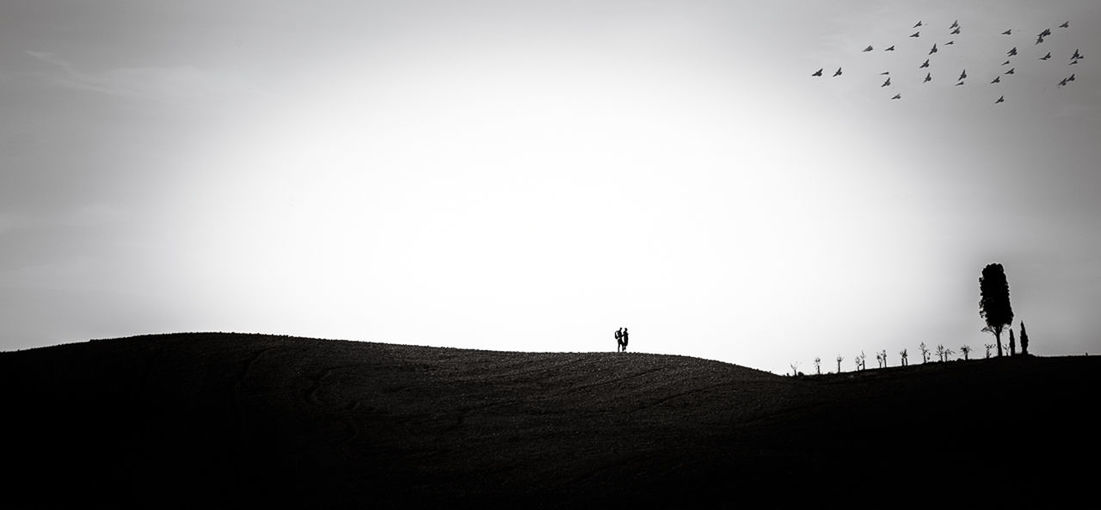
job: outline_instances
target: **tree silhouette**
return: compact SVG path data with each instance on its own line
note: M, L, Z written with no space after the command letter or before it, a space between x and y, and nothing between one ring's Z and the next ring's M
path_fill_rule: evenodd
M936 353L941 363L945 361L946 354L946 351L943 345L944 344L939 344L936 349Z
M821 371L820 367L821 363L821 359L820 357L816 357L814 361L816 369L816 373L817 375L821 375Z
M968 360L971 349L969 346L965 345L960 347L960 351L963 353L965 361L966 360Z
M885 350L881 350L880 355L882 359L883 368L886 368L888 365L888 360L886 350L884 349Z
M928 360L928 356L930 351L924 342L922 342L919 346L920 350L922 354L922 363L925 364Z
M791 363L790 366L792 370L792 374L790 374L794 377L798 375L799 373L797 369L798 363Z
M901 365L905 367L906 366L908 365L908 356L907 349L902 349L904 350L900 351Z
M1002 357L1002 347L1000 336L1005 326L1010 325L1013 319L1013 312L1010 304L1008 284L1003 266L998 263L991 263L984 268L979 280L980 288L980 315L985 321L988 326L982 330L993 333L995 337L998 357Z
M1009 342L1010 356L1016 356L1016 343L1013 329L1010 327L1009 334Z
M955 352L949 348L945 349L944 353L945 361L951 361L950 358Z
M836 357L837 367L837 373L840 374L841 372L841 362L843 361L843 357L839 355Z
M1028 354L1028 349L1029 341L1027 333L1025 329L1025 324L1021 321L1021 335L1020 341L1021 343L1022 355L1027 356Z
M991 350L995 347L994 344L986 344L984 345L985 349L985 358L989 359L991 354Z
M877 364L877 368L883 368L883 360L881 354L878 352L875 353Z

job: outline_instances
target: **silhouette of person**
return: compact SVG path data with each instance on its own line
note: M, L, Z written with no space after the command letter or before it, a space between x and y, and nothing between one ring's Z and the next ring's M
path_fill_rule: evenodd
M626 352L628 344L628 330L625 326L623 329L622 336L622 352Z
M623 346L622 337L623 331L622 333L622 328L616 330L615 335L614 334L617 344L617 352L620 352Z

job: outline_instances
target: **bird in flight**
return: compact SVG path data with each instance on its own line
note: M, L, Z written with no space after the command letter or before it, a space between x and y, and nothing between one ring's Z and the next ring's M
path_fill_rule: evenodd
M1017 49L1018 48L1014 47L1006 53L1009 56L1015 56L1018 54Z
M952 31L951 30L950 35L957 35L961 33L961 29L958 27Z
M883 71L885 72L881 72L880 75L888 75L891 73L888 71Z
M1069 79L1065 78L1059 82L1059 86L1066 86L1068 80Z
M922 26L923 25L922 21L918 21L912 28L917 28Z
M947 42L946 45L953 45L955 44L954 40L951 40Z
M1011 69L1005 72L1004 74L1009 75L1015 74L1015 68L1011 68Z
M1010 64L1012 62L1009 60L1007 60L1001 64L1004 65L1002 66Z
M995 84L1000 83L1000 76L996 76L992 81L991 84Z
M1051 52L1047 52L1044 56L1039 58L1039 60L1049 60L1051 57Z
M1080 49L1076 49L1071 57L1071 60L1076 60L1084 58L1080 53L1079 50Z
M1068 20L1058 26L1060 28L1069 28L1069 20Z
M873 50L873 47L870 45L869 45L862 51L865 52L869 52Z
M884 83L880 86L883 87L890 86L891 84L891 79L889 76Z
M1006 31L1002 32L1002 35L1011 35L1012 33L1012 29L1007 29Z
M1075 80L1075 74L1072 73L1068 78L1068 82L1076 81Z
M995 104L1002 103L1004 102L1004 95L1001 95L995 102Z
M842 69L840 66L833 75L833 77L836 77L842 75Z
M930 56L938 51L936 44L934 43L929 53Z
M964 83L963 81L959 81L959 82L954 85L956 86L960 86L964 85Z
M1051 30L1049 29L1045 29L1039 34L1036 43L1037 45L1044 42L1044 38L1051 35Z
M954 28L958 28L959 26L958 19L951 24L949 28L951 29Z
M963 70L958 80L961 81L967 78L967 75L966 70Z
M815 72L810 76L814 77L821 77L824 69L822 68L821 68Z
M893 45L883 50L886 51L895 51L895 46Z
M919 69L928 68L930 60L928 59L926 59L924 63L919 67Z
M897 94L890 99L894 100L901 99L901 94Z
M931 73L927 73L926 77L924 78L923 83L927 83L927 82L931 81Z
M916 38L920 36L920 31L917 31L909 36L909 37Z

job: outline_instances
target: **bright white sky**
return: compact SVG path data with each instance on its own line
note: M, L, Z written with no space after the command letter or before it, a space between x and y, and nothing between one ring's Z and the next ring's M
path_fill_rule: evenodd
M656 1L118 2L6 1L0 4L0 337L0 348L14 349L96 338L174 331L234 331L523 351L613 351L615 328L630 327L632 350L698 356L779 372L844 355L846 371L859 351L916 352L919 342L983 350L977 279L984 264L1005 264L1017 317L1028 325L1034 353L1056 355L1099 351L1101 279L1101 170L1101 4L1092 1L760 2ZM989 84L1012 45L1021 50L1003 84ZM928 85L919 65L938 41ZM947 47L949 23L958 18L963 30ZM1055 32L1043 45L1034 45L1035 34L1047 26ZM926 23L920 38L907 38L918 19ZM971 76L964 86L952 86L963 69ZM1075 47L1086 59L1068 66Z

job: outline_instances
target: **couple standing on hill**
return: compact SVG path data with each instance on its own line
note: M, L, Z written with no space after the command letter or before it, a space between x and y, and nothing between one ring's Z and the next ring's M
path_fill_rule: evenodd
M615 332L615 336L617 343L617 352L626 352L628 343L628 333L627 328L623 327Z

